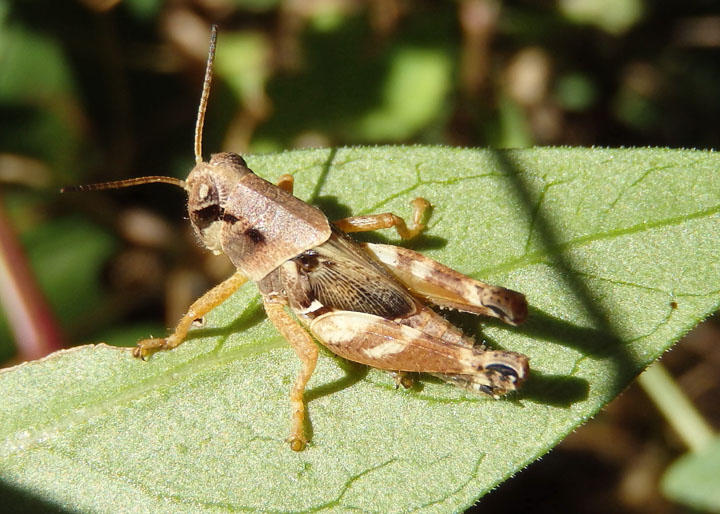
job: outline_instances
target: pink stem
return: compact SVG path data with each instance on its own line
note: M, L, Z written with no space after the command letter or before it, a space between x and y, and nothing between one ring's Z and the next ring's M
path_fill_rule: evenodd
M64 347L60 328L37 283L21 246L12 228L5 212L0 197L0 304L6 313L9 325L15 336L18 349L18 357L22 360L30 360L39 358Z

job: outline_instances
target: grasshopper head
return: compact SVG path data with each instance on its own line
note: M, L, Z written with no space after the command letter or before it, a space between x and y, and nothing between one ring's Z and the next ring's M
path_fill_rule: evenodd
M211 156L210 161L197 163L186 180L186 189L188 193L188 211L191 222L196 233L206 247L214 253L218 254L222 252L221 245L221 230L226 216L225 212L228 198L237 184L246 175L251 173L242 157L234 153L219 153Z

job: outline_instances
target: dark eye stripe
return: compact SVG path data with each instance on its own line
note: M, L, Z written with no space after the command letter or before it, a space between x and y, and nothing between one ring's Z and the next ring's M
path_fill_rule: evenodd
M219 220L222 214L222 208L217 204L212 204L192 212L193 222L201 228L203 228L215 221Z
M226 212L222 214L222 220L228 223L233 224L237 223L240 219L235 216Z

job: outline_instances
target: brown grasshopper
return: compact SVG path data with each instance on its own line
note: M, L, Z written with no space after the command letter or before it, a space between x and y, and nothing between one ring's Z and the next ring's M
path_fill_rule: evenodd
M216 29L213 25L207 66L195 132L195 166L185 180L153 176L68 188L67 190L100 190L162 181L184 188L188 194L188 213L194 230L206 248L216 254L225 253L238 271L194 302L169 337L140 340L132 355L144 359L156 351L173 349L183 342L192 324L228 298L249 279L257 283L267 315L296 352L303 365L291 392L292 424L289 440L292 450L300 451L306 446L304 391L317 363L318 349L311 336L340 357L392 372L398 385L411 386L410 372L428 373L460 387L498 397L518 388L528 376L528 357L514 352L489 350L474 345L473 340L427 305L496 317L513 326L523 322L528 314L525 297L518 292L476 281L416 252L391 245L354 242L346 233L395 228L403 239L413 238L424 229L423 217L430 204L423 198L414 199L413 223L409 228L402 218L390 213L350 217L331 223L320 210L293 196L293 176L284 175L276 186L255 175L235 152L214 154L208 163L202 160L202 132L209 93L216 42Z

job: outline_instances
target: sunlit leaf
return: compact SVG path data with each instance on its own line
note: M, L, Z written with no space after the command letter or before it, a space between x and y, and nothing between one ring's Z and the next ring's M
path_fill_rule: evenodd
M531 305L530 318L520 329L461 315L452 318L491 345L528 354L533 372L525 388L514 397L498 400L477 396L427 378L416 390L396 390L391 376L323 354L307 391L312 442L303 453L292 453L284 440L289 431L288 393L300 364L291 349L264 317L256 288L250 284L214 311L184 346L142 362L133 359L128 351L99 345L79 348L0 373L1 478L8 490L72 509L160 511L321 510L411 511L459 511L548 450L618 394L638 372L720 304L720 183L717 153L664 150L540 149L500 152L432 147L382 147L293 152L247 159L259 174L275 180L281 173L294 173L298 196L319 205L334 218L350 214L391 211L407 217L411 198L423 195L435 205L427 232L410 246L467 274L525 292ZM398 242L394 232L370 237Z

